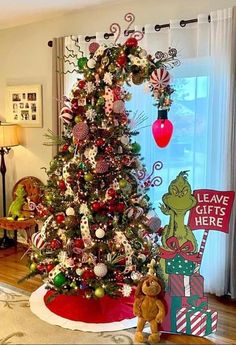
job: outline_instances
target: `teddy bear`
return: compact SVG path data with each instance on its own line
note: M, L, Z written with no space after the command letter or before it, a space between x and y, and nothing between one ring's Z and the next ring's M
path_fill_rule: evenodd
M160 339L160 335L158 331L158 323L162 322L165 316L166 312L164 303L162 302L163 298L161 296L163 293L163 288L162 284L158 278L154 275L149 274L141 279L137 287L135 294L135 298L133 308L134 315L138 317L137 329L135 335L135 342L144 342L145 340L142 332L146 322L150 322L151 333L148 338L148 343L158 343Z

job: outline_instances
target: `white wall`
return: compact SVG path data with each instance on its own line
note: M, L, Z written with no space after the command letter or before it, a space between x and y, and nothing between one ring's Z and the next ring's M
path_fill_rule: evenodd
M125 27L124 14L128 12L133 12L136 17L136 24L163 24L174 18L187 19L195 18L200 13L208 13L212 10L236 5L236 0L133 0L131 1L120 1L95 8L72 13L55 19L5 30L0 31L0 120L5 120L5 87L9 85L32 84L42 84L43 88L43 128L24 128L22 132L24 139L21 146L14 148L6 159L8 168L7 177L7 187L9 192L12 188L13 184L22 176L33 175L46 181L46 176L40 167L47 166L52 156L52 149L42 145L43 139L43 135L48 128L52 128L51 109L52 105L51 90L52 86L51 69L51 49L47 46L47 42L53 38L71 34L93 34L97 31L108 31L109 27L112 22L118 22Z

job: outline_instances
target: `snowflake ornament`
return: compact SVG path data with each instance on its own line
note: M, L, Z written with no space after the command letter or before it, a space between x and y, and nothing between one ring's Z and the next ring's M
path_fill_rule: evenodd
M110 85L112 85L112 81L113 77L112 73L108 72L107 71L104 75L103 81L104 79L105 84Z
M130 286L126 284L124 284L121 290L123 297L129 297L131 294L132 290L131 286Z
M85 113L86 118L91 121L95 121L94 120L97 114L95 110L91 108L89 108Z
M89 94L94 92L96 88L93 82L89 81L88 81L85 86L84 88L87 92Z

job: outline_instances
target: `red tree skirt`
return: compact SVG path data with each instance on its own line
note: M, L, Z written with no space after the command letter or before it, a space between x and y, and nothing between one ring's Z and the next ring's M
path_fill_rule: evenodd
M130 297L112 298L106 295L103 298L97 299L94 298L88 299L80 295L75 296L59 295L54 298L50 299L49 297L55 292L49 290L44 297L44 302L48 309L55 314L69 320L85 322L90 323L108 323L120 321L134 318L133 309L134 293Z

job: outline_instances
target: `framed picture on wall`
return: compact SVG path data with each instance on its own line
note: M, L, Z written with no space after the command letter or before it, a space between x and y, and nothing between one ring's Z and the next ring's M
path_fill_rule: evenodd
M37 85L27 85L11 86L7 86L6 99L6 121L8 122L17 124L23 127L42 127L42 89L41 85L35 84Z

